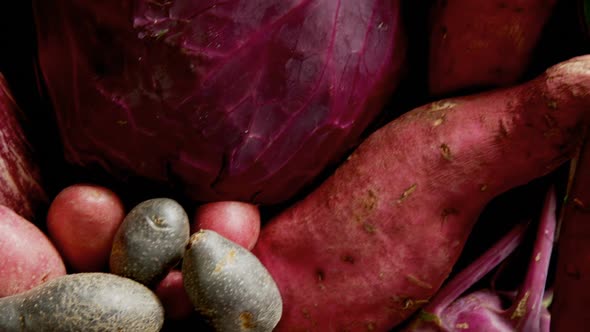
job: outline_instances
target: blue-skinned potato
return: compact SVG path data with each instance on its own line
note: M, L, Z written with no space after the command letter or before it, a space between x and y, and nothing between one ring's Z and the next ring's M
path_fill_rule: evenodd
M143 201L134 207L126 216L116 234L114 239L109 262L110 272L122 276L130 278L150 287L154 286L165 277L172 268L180 262L189 239L190 233L190 228L188 216L182 206L174 200L169 198L155 198Z
M182 270L185 289L197 311L206 318L216 331L238 331L259 332L272 331L282 316L282 299L277 286L270 274L257 258L251 252L213 231L209 230L201 230L191 236L189 243L183 259Z
M63 332L74 331L96 332L101 331L138 332L157 332L162 328L164 320L164 310L156 295L149 289L143 285L130 279L107 273L94 272L71 274L56 278L27 291L6 297L0 299L0 331L7 332L16 332L59 331Z

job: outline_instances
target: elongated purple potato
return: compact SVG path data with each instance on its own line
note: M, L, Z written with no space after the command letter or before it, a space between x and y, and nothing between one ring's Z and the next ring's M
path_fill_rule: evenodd
M164 310L156 295L149 289L141 284L130 279L106 273L78 273L67 275L57 278L23 293L0 299L0 330L4 332L69 331L82 331L157 332L161 330L164 320Z

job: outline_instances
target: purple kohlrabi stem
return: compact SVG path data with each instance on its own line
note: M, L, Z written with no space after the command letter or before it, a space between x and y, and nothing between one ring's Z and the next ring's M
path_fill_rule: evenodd
M539 223L535 243L525 279L512 306L506 312L507 317L518 331L541 331L541 320L547 276L553 247L556 225L556 195L553 186L548 192L546 196Z
M515 226L510 232L505 235L487 251L467 267L460 272L439 291L428 305L423 308L423 312L435 315L439 318L444 309L457 299L468 289L505 259L519 246L523 239L525 233L526 225L523 223Z
M550 327L551 321L551 314L548 308L552 302L553 300L553 291L554 290L550 289L545 290L545 291L541 313L540 322L540 332L549 332L551 331Z

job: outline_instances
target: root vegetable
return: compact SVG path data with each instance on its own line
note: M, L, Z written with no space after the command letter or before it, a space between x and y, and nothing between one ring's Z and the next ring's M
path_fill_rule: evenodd
M450 93L465 89L512 85L520 80L527 69L535 47L540 39L543 28L549 19L556 0L519 0L515 1L463 0L440 0L434 9L430 40L429 69L429 86L431 93L437 95Z
M35 222L41 209L45 208L48 200L41 177L41 171L37 162L37 157L34 150L25 133L25 116L14 100L5 78L0 74L0 204L7 206L26 219Z
M555 65L533 80L520 85L468 96L442 100L419 107L403 115L372 134L354 152L328 179L309 195L277 216L264 227L253 251L270 272L280 289L284 305L284 314L275 331L366 331L386 331L404 320L427 302L449 275L480 213L492 199L502 193L549 173L571 158L581 140L583 126L588 123L590 104L590 55L574 58Z
M209 229L215 231L226 238L250 250L254 247L260 232L260 213L257 206L249 203L236 201L222 201L218 202L207 203L202 205L197 208L193 222L191 233L195 233L200 229Z
M176 269L173 269L168 273L164 279L159 282L154 291L159 298L164 308L166 318L173 320L179 320L188 318L192 314L194 313L194 308L184 287L182 272Z
M154 293L141 284L129 279L106 273L79 273L61 276L26 292L0 299L0 330L6 332L67 331L83 331L158 332L163 325L164 315L162 306Z
M190 227L187 214L181 205L173 199L165 198L155 198L143 201L134 207L127 215L116 233L111 252L109 263L110 272L115 274L133 279L149 287L153 287L165 277L173 267L181 261L190 236L189 231Z
M190 242L183 260L182 270L185 288L194 306L210 323L216 331L272 332L282 314L282 299L276 284L268 272L256 257L249 251L211 230L201 230L191 236Z
M76 184L63 189L51 202L47 217L47 227L49 235L70 267L77 272L96 272L105 271L108 267L109 258L115 235L125 216L125 209L118 195L111 190L102 186L87 184Z

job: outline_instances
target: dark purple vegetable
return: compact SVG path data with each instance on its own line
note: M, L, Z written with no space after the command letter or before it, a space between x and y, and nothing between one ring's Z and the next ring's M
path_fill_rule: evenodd
M542 37L543 30L552 15L557 0L528 0L506 1L472 0L437 0L433 9L429 50L429 75L428 79L429 91L434 95L455 94L460 91L476 89L480 90L495 87L513 85L522 80L535 55L534 51Z
M531 257L526 275L518 292L508 297L512 305L508 308L504 307L503 297L498 293L489 289L478 290L465 295L466 291L507 257L519 246L523 239L524 229L521 225L517 226L480 257L446 284L421 311L415 320L408 325L407 331L417 332L438 331L526 331L549 332L550 318L546 300L551 298L551 292L545 290L556 227L556 193L552 189L547 193Z
M572 160L569 176L568 186L561 213L558 240L558 251L554 287L555 299L552 305L552 312L553 316L552 323L554 331L574 331L582 326L589 326L590 320L588 313L590 306L590 182L590 136L587 135L578 155Z
M240 200L275 204L288 199L307 185L326 167L336 162L357 143L362 132L380 111L397 83L404 52L398 0L246 0L212 1L181 0L171 1L86 1L61 0L57 1L35 1L41 67L55 108L67 159L77 165L99 164L112 173L145 177L160 181L177 180L195 200Z
M0 73L0 203L9 207L26 219L34 221L39 208L47 203L47 197L42 185L40 170L33 153L33 149L26 136L23 128L24 114L18 106L12 96L4 77Z

